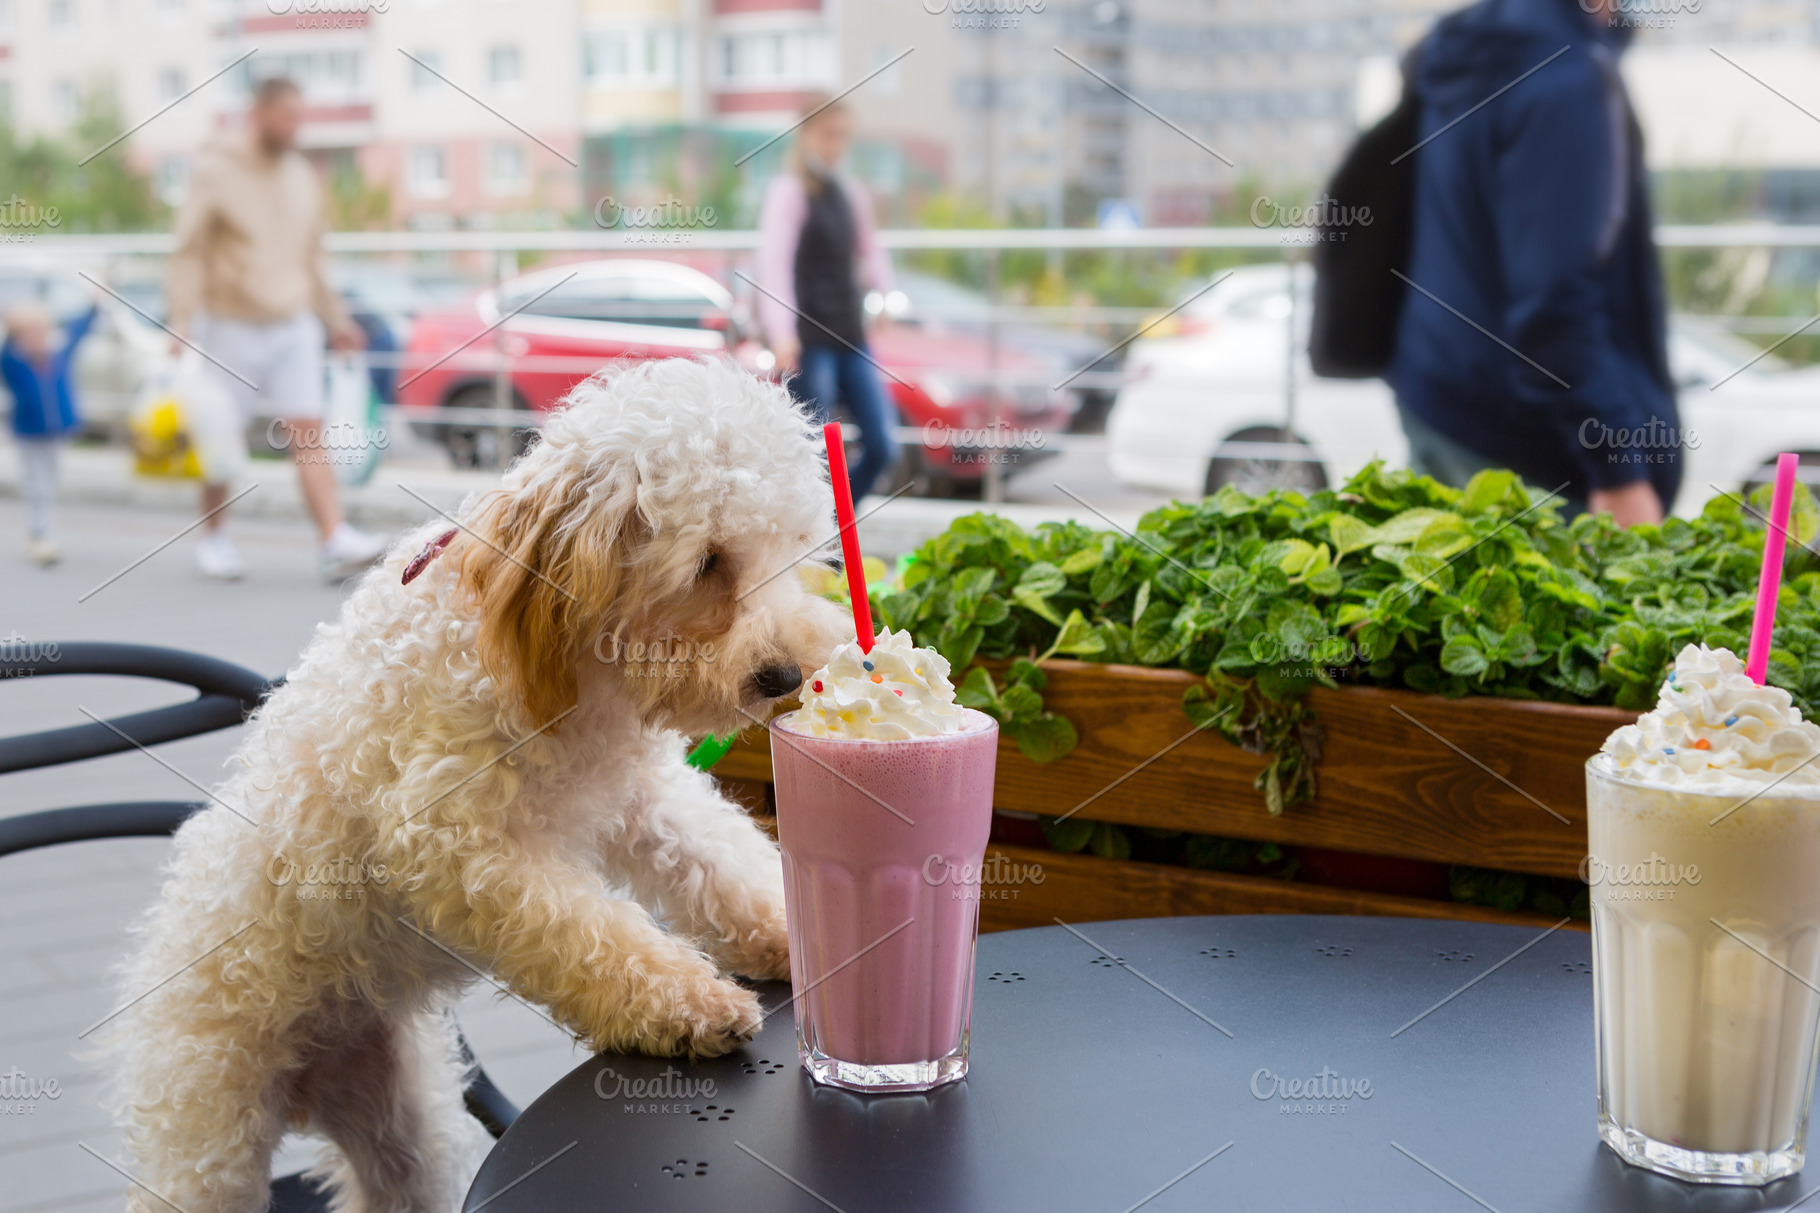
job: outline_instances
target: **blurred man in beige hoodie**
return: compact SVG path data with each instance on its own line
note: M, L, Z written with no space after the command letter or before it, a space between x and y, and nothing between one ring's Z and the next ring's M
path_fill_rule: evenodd
M338 349L360 349L365 340L328 283L321 248L321 189L314 170L294 147L304 108L298 86L282 78L265 80L257 88L244 133L209 148L198 157L176 224L178 247L172 259L167 289L170 331L206 355L212 375L249 421L259 396L288 424L302 494L320 535L319 568L325 579L338 580L360 571L383 552L386 540L358 531L344 521L332 466L315 459L324 401L324 339ZM243 573L243 561L223 530L228 485L211 483L203 488L204 531L196 552L200 569L210 576L232 580Z

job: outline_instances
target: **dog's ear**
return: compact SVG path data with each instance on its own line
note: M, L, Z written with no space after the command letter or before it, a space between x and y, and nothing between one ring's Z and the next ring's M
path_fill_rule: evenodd
M521 711L531 728L544 727L577 704L577 669L592 635L611 614L622 576L618 550L626 512L610 493L592 492L580 478L552 478L494 492L483 503L461 544L461 581L480 609L478 648L482 664L495 683L502 702Z

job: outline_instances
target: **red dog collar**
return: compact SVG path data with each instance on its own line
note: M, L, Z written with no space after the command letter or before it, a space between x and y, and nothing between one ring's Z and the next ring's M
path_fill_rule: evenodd
M458 528L452 528L427 543L405 568L402 575L401 584L408 584L421 574L424 570L448 545L459 533Z

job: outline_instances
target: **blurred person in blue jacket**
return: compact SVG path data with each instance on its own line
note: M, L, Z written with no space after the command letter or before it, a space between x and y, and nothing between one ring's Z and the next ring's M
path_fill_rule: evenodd
M28 558L43 567L56 563L60 555L51 527L56 484L58 448L78 430L80 422L73 391L73 356L98 315L94 306L67 326L60 343L55 340L56 326L48 309L34 301L13 306L5 315L6 339L0 347L0 375L12 399L11 426L22 464L22 494L26 513Z
M1457 485L1485 466L1509 467L1546 489L1560 488L1568 512L1609 512L1621 526L1660 521L1680 486L1682 434L1667 362L1664 301L1654 242L1639 128L1618 72L1617 58L1631 32L1613 0L1486 0L1440 20L1416 52L1409 81L1421 105L1409 282L1389 371L1416 469Z

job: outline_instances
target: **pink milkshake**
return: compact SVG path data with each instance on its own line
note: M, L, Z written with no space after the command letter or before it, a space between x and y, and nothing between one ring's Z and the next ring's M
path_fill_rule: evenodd
M938 653L912 648L907 634L885 632L869 653L847 644L804 687L804 708L772 721L771 734L800 1057L815 1081L858 1090L919 1090L956 1080L966 1073L978 899L945 875L983 862L990 824L998 729L991 717L954 705L947 663Z

